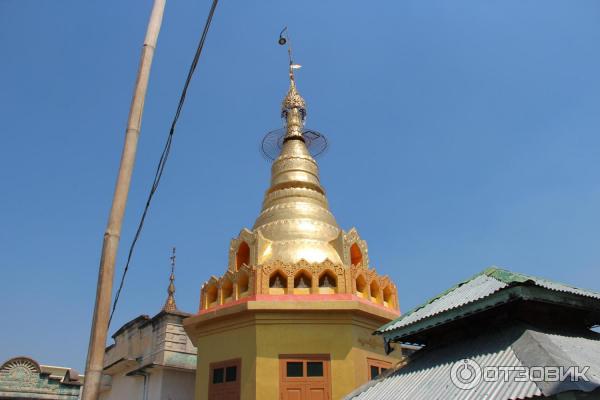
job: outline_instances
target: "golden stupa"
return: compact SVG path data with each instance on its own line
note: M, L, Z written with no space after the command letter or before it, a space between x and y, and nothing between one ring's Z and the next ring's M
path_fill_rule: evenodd
M196 382L196 399L337 399L373 377L372 370L382 371L398 361L399 351L392 356L385 355L382 342L371 335L374 330L399 315L396 285L386 276L380 276L369 265L367 246L354 228L346 232L340 228L329 208L325 192L319 178L319 169L303 137L306 103L297 90L290 59L290 87L282 103L281 113L285 120L285 134L279 155L272 164L270 185L265 194L262 209L252 229L244 229L231 241L227 271L222 277L212 277L202 285L199 312L184 322L186 331L198 349L198 364ZM307 374L308 365L321 365L305 381L289 375L289 365L305 365L304 373L299 369L293 373ZM222 371L237 371L230 382L222 379Z
M276 260L286 263L294 263L304 260L311 263L328 260L336 264L343 262L339 250L335 246L335 241L341 235L341 230L329 209L325 191L320 183L318 165L307 149L302 133L306 111L305 101L298 92L291 74L290 88L282 104L282 114L286 120L286 131L281 152L272 165L271 184L265 195L262 210L253 227L253 232L263 238L265 244L257 255L257 265Z

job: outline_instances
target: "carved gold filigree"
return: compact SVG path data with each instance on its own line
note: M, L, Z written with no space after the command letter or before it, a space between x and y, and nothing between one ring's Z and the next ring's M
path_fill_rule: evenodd
M289 90L282 103L282 111L289 110L295 108L302 109L306 109L306 105L305 101L298 92L292 80Z

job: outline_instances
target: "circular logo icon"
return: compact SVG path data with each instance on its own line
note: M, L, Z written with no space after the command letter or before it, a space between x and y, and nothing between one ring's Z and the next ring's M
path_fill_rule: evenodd
M453 365L450 372L450 377L453 384L458 388L464 390L469 390L478 385L482 377L482 370L479 364L475 361L471 359L462 359Z

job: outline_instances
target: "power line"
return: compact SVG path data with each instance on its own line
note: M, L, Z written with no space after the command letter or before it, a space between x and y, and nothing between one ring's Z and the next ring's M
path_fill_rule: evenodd
M115 312L129 267L135 247L139 238L152 200L161 180L171 149L175 128L184 104L190 82L197 65L204 46L217 4L219 0L213 0L197 49L187 75L179 101L164 148L159 159L154 178L146 203L135 234L129 248L127 260L123 271L118 289L116 293L108 325L109 327Z

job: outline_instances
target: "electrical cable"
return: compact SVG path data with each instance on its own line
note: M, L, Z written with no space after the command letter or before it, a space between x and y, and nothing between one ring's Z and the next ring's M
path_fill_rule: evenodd
M204 46L209 29L217 6L218 0L213 0L208 16L191 65L181 93L179 101L164 148L161 155L156 169L154 178L146 203L135 234L129 248L127 259L115 297L108 324L109 328L116 309L133 254L136 245L140 236L153 197L158 187L163 174L166 163L170 154L175 128L182 109L190 82L197 65Z

